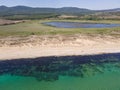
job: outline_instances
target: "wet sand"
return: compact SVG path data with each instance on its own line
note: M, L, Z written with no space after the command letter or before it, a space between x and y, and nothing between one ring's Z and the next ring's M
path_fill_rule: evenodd
M55 36L36 36L32 35L34 36L24 37L12 37L0 38L0 60L9 60L13 59L28 58L32 58L48 56L58 56L75 55L87 55L94 54L111 53L116 53L120 52L120 37L107 36L103 35L87 35L89 36L83 35L78 35L70 36L72 35L66 36L57 35Z

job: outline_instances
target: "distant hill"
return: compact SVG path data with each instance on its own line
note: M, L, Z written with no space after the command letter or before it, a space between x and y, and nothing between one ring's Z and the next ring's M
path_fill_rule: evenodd
M80 16L84 16L83 18L92 19L97 17L97 18L99 17L102 18L100 17L104 18L105 16L105 19L108 15L111 19L111 16L116 18L117 16L117 19L120 15L120 8L113 9L103 10L92 10L83 8L71 7L55 8L36 8L24 6L16 6L12 7L0 6L0 17L3 19L8 19L12 20L21 19L19 20L24 19L39 19L50 18L54 17L53 18L63 15L67 15ZM88 16L86 18L85 14L86 15Z
M5 6L0 6L0 15L1 13L5 15L8 14L34 14L47 13L51 13L55 12L55 9L53 8L35 8L23 6L7 7Z
M80 14L84 13L82 14L87 13L91 13L93 11L91 10L82 8L72 7L62 7L64 8L60 8L56 9L57 12L70 14L79 14L82 13Z
M102 12L115 12L120 11L120 8L113 9L103 10L92 10L83 8L71 7L56 8L36 8L24 6L16 6L12 7L0 6L0 14L5 14L3 15L8 14L34 14L49 13L57 13L62 14L60 13L65 14L75 14L86 13L99 12L97 11Z
M100 10L96 10L96 12L120 12L120 8L113 8L115 9L110 9Z
M60 13L65 14L77 14L84 13L88 13L92 12L92 10L80 8L73 7L69 7L57 8L35 8L24 6L18 6L12 7L0 6L0 14L4 15L9 14L34 14L49 13L55 13L62 14Z

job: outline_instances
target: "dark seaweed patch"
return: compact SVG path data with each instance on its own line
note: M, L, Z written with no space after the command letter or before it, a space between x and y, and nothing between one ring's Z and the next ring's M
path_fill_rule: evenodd
M104 69L106 68L105 64L110 64L117 68L120 68L120 53L115 53L117 54L109 54L95 55L77 56L72 56L54 57L45 57L30 59L22 59L12 60L0 61L0 75L7 74L20 76L31 77L35 77L36 79L36 80L40 81L44 80L45 81L53 81L58 80L60 75L72 76L77 77L83 77L81 78L88 76L93 76L97 73L104 73Z

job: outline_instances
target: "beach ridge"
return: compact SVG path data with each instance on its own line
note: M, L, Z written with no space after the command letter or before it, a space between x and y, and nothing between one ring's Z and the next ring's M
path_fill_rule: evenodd
M79 55L90 55L94 54L111 53L119 53L120 51L120 37L109 36L105 35L70 35L66 36L62 35L57 35L53 36L47 35L42 36L32 35L33 36L23 37L12 37L0 38L0 60L8 60L24 58L35 58L39 57L54 56L62 56Z

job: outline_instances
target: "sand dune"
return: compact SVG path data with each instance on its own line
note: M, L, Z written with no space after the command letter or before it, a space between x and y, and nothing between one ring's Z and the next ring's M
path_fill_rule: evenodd
M65 36L61 35L51 36L43 35L45 36L38 36L20 37L12 37L0 38L0 60L5 60L25 58L31 58L47 56L57 56L74 55L80 55L93 54L110 53L115 53L120 52L120 37L107 36L103 35L96 35L98 36L90 35L89 36L83 35L76 35L72 36L72 35Z

